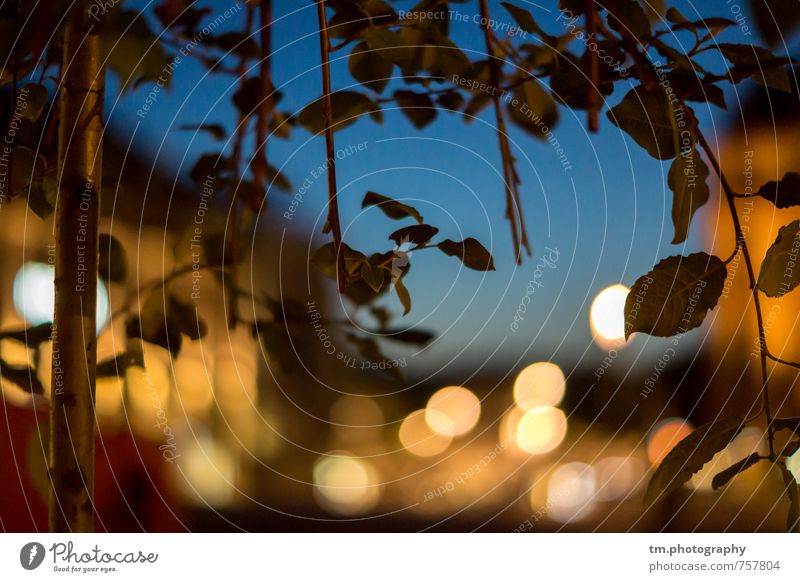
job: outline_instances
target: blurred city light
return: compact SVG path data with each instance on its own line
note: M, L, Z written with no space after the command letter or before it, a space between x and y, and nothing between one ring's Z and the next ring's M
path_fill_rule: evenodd
M516 432L516 441L519 448L530 454L544 454L553 450L560 445L566 436L567 428L567 419L563 412L559 409L551 407L538 407L524 413L518 422Z
M452 437L466 434L477 424L481 411L480 401L470 390L457 386L451 386L441 389L431 396L425 410L425 420L431 430L440 435Z
M346 452L328 453L318 459L313 468L313 478L315 490L322 505L335 512L348 515L362 513L372 508L377 503L379 496L379 481L373 467L367 461L357 458Z
M598 294L592 303L590 310L590 323L593 334L597 343L603 347L611 347L618 346L624 342L625 332L625 323L624 308L626 299L630 289L620 284L615 284L604 289Z
M566 382L564 374L558 365L548 362L539 362L528 366L519 373L514 384L514 399L518 407L527 411L540 406L556 406L561 403L565 392Z
M437 455L446 450L452 440L452 436L439 434L433 431L426 421L426 410L421 409L410 413L403 421L399 430L399 438L401 443L407 451L415 455L426 457ZM443 426L450 421L443 414L441 418L436 419L435 423ZM441 415L438 411L432 410L431 416Z

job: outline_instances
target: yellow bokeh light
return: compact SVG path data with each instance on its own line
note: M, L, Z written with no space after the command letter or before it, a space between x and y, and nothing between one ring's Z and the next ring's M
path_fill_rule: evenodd
M539 362L528 366L519 373L514 384L514 398L517 406L526 411L541 406L556 406L561 403L565 392L566 382L564 374L558 365L548 362Z
M525 411L517 407L514 407L505 414L501 420L499 428L499 440L502 445L507 446L511 444L516 444L516 432L520 420L525 413Z
M517 444L520 449L530 454L545 454L559 446L566 436L567 428L567 420L565 414L559 409L551 407L537 407L525 413L517 424L516 437Z
M181 448L181 458L178 462L180 466L183 479L179 481L181 488L190 499L197 504L218 507L226 506L233 500L236 489L236 464L233 456L229 450L209 436L196 434L192 439L186 439L186 446Z
M480 417L481 407L479 399L468 389L457 386L451 386L440 389L429 399L425 411L425 419L429 427L438 434L445 436L459 436L467 433L476 425Z
M434 456L446 450L452 440L451 436L438 434L431 429L426 421L426 410L418 410L409 414L403 421L399 430L399 438L402 445L412 454L425 457ZM446 417L434 421L441 424L448 422ZM431 417L440 414L433 410Z
M648 459L653 467L658 466L664 458L678 443L692 432L693 428L689 422L679 418L672 418L661 422L653 429L648 437L647 448L647 453Z
M205 417L210 410L214 397L213 387L209 378L209 373L200 357L186 356L182 354L174 364L174 375L177 397L180 406L187 414Z
M597 488L597 479L595 471L592 467L584 463L572 462L558 467L549 477L547 488L547 505L549 518L562 523L567 523L580 520L588 516L596 505L595 495Z
M379 495L379 483L376 472L368 462L343 452L326 454L316 462L313 469L313 476L315 491L321 503L326 507L338 513L347 514L357 514L369 510L377 503Z
M626 299L630 290L622 284L616 284L606 288L599 293L592 303L590 310L590 323L593 334L601 345L614 345L624 340L625 324L624 308Z

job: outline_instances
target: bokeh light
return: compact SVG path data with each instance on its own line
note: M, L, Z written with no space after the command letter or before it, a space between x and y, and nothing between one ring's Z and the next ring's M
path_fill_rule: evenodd
M236 463L230 451L221 443L215 440L199 428L195 427L194 434L186 437L186 446L180 446L181 458L177 461L181 468L181 473L185 480L181 480L181 487L186 495L198 505L207 505L213 507L222 507L230 504L233 499L236 488L235 480L236 476Z
M322 505L335 512L348 515L362 513L372 508L377 503L379 496L379 480L373 467L367 461L357 458L346 452L334 452L322 456L315 464L313 470L313 480L316 493Z
M29 324L36 325L52 322L54 311L55 292L54 285L54 266L43 263L28 262L21 267L15 276L13 284L13 303L16 310ZM98 276L96 313L97 321L96 326L98 334L105 326L110 318L108 293L102 280Z
M459 436L467 433L476 425L480 417L481 407L479 399L468 389L458 386L449 386L441 389L432 395L427 404L425 411L425 419L429 427L438 434L445 436Z
M376 433L380 431L384 422L384 416L382 410L374 398L348 395L337 399L331 407L329 417L335 431L342 436L350 436L362 438L368 433Z
M558 467L549 477L547 489L547 507L550 518L561 523L567 523L580 520L588 516L596 505L595 495L597 487L597 478L594 468L584 463L572 462Z
M598 342L604 346L621 344L624 340L625 324L624 307L627 296L630 290L625 285L617 284L606 288L599 293L592 303L590 310L590 323L593 334Z
M519 373L514 384L514 399L518 407L526 411L541 406L556 406L561 403L565 392L566 382L564 374L558 365L548 362L539 362L528 366Z
M648 459L653 467L657 467L668 453L683 439L689 435L693 430L693 426L686 420L679 418L671 418L663 421L654 427L648 436L647 443L647 453Z
M553 450L560 445L566 436L567 428L567 420L565 414L559 409L551 407L537 407L525 413L518 423L516 433L516 441L519 448L530 454L544 454Z
M633 457L605 457L593 465L597 481L597 499L601 501L614 501L624 498L638 488L644 481L645 468L643 462Z
M399 430L399 439L404 448L414 455L426 457L437 455L446 450L452 440L452 436L439 434L433 431L426 421L426 411L422 409L410 413L403 421ZM434 421L443 425L450 421L445 417ZM432 415L441 414L433 410Z

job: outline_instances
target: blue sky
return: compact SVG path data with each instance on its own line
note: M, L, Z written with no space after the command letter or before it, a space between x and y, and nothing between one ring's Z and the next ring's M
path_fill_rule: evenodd
M592 299L603 287L620 282L629 285L662 257L701 249L699 212L686 245L672 245L671 196L665 181L669 166L652 158L602 116L600 133L587 135L585 113L560 108L560 122L553 130L573 168L565 172L549 143L535 140L512 126L510 132L522 182L523 208L534 252L519 268L513 264L509 227L504 218L504 199L493 113L489 107L470 125L458 116L443 113L423 131L416 130L399 111L386 110L382 126L365 119L336 134L337 148L366 142L366 148L337 164L341 211L348 244L363 250L386 250L385 236L400 225L374 211L362 213L359 202L369 189L413 203L444 237L458 239L473 235L491 249L498 270L487 274L461 269L457 260L432 251L418 252L406 282L415 304L406 322L438 330L443 340L417 360L422 369L460 355L460 363L482 362L499 347L492 362L504 366L523 361L552 358L569 366L587 354L587 365L595 365L602 352L592 346L587 314ZM220 148L206 135L175 129L184 123L220 123L231 130L236 118L228 96L237 89L233 76L207 75L204 66L186 59L177 67L170 91L161 94L153 112L142 121L135 115L150 90L148 84L128 93L118 103L108 102L110 121L121 135L130 135L137 123L135 148L149 151L163 142L156 161L169 171L185 176L197 156ZM273 80L284 95L282 108L297 112L321 93L315 6L303 3L276 1L273 40ZM324 159L324 140L298 128L289 140L273 140L269 145L270 162L279 165L297 188ZM306 240L326 208L326 179L315 179L291 224L280 217L292 197L281 192L269 193L270 213L264 228L289 228ZM546 249L558 249L556 268L546 267L520 329L513 334L508 327ZM470 21L452 21L453 39L466 50L483 51L481 31ZM703 125L713 133L724 132L733 114L698 104L695 109ZM541 25L552 33L559 32L551 1L529 7ZM333 88L347 88L352 82L347 72L347 51L340 51L333 64ZM732 3L719 0L701 3L703 14L734 18ZM751 42L734 26L719 38L729 42ZM462 14L474 15L478 2L452 5ZM674 3L689 17L697 17L696 7L686 1ZM493 17L512 21L499 2L492 2ZM628 89L625 81L607 101L612 107ZM385 303L399 314L400 304L391 296ZM234 17L228 24L235 30L242 22ZM402 2L396 8L410 9L414 2ZM218 9L229 2L209 2ZM738 103L728 95L730 110ZM385 94L401 84L392 82ZM681 348L692 351L689 340Z

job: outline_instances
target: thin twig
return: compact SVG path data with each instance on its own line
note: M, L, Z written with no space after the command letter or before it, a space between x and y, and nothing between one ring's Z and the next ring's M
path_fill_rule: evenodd
M335 168L335 148L333 132L333 118L332 107L329 56L329 43L327 27L326 9L324 0L319 0L317 4L319 25L323 98L323 113L325 120L326 153L328 166L328 227L332 233L336 255L337 269L337 288L340 293L344 292L346 280L346 274L344 258L342 251L342 238L338 207L338 195Z
M766 361L768 356L768 351L756 275L738 215L735 203L735 194L722 170L714 151L699 128L695 124L695 130L698 140L720 181L727 201L736 237L745 261L755 309L758 329L761 374L762 380L762 400L766 420L770 459L775 460L774 443L774 432L772 426L772 413L770 404L768 378Z
M588 61L588 74L589 78L586 88L586 93L588 109L588 128L590 132L595 133L599 131L599 76L599 56L597 50L590 50L588 43L585 52L585 57ZM595 0L587 0L588 8L586 16L586 26L587 36L590 40L596 33L596 27L598 16Z
M766 357L778 363L795 368L800 369L800 363L795 362L786 360L773 355L767 350Z
M516 264L522 264L522 246L526 248L527 255L531 256L531 250L521 209L521 201L518 189L518 178L514 166L514 161L508 139L504 117L501 105L499 92L500 86L500 74L490 26L491 21L489 11L488 0L480 0L480 10L482 26L484 34L489 67L489 77L492 88L492 99L494 107L497 125L497 132L502 161L505 191L506 195L506 216L510 223Z
M268 114L272 109L271 95L272 91L271 70L271 36L272 14L272 0L262 0L260 8L260 31L261 59L260 63L259 104L256 114L256 142L255 147L256 155L253 165L254 184L257 192L263 194L265 190L268 164L267 149Z

